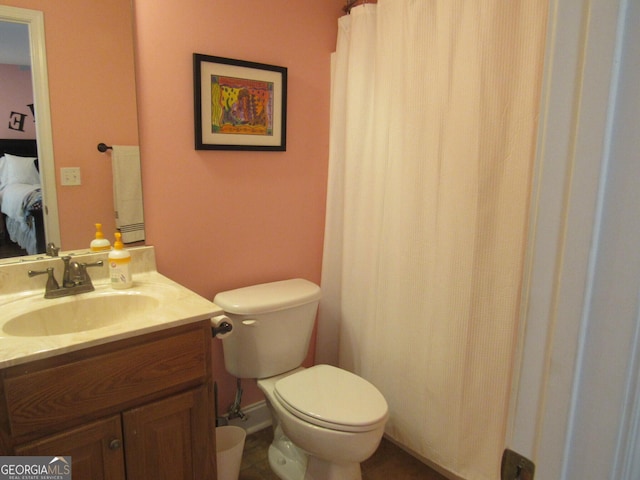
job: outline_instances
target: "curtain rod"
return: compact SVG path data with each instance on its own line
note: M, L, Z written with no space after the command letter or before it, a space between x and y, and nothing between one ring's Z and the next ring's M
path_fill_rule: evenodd
M371 4L376 4L378 0L347 0L347 2L343 10L346 13L350 13L350 10L354 7L361 5L370 3Z

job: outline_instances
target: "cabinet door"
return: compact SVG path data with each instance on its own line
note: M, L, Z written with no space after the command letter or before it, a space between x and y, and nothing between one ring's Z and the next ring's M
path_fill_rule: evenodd
M122 440L121 417L118 415L79 427L26 444L16 447L14 454L24 456L72 456L72 475L74 480L125 480Z
M171 480L206 480L215 478L215 456L214 443L210 442L212 431L212 412L208 412L208 388L203 387L170 397L123 413L123 420L126 449L126 467L128 480L166 479Z

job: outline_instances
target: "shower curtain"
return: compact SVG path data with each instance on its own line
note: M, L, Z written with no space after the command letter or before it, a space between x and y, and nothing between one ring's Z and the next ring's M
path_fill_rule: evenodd
M337 47L333 60L329 184L322 281L324 296L320 306L317 361L340 365L365 377L381 390L391 410L386 435L436 466L464 479L497 479L504 446L518 318L530 179L535 147L538 106L544 50L546 2L526 0L379 0L378 5L362 5L340 19Z

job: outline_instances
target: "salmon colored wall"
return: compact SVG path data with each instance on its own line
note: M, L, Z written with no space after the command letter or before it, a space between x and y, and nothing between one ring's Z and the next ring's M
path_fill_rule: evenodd
M103 222L106 234L114 230L111 168L110 159L97 151L97 144L101 142L112 144L138 144L138 136L131 11L131 0L111 0L98 4L82 0L53 1L47 0L3 0L1 4L43 11L44 16L53 140L62 248L66 250L87 248L93 236L95 222ZM81 167L82 186L60 186L60 167Z
M335 48L337 22L344 0L303 1L277 0L183 0L179 2L157 2L134 0L139 114L147 243L155 246L159 271L211 300L217 292L246 285L301 276L315 282L320 280L328 157L329 121L330 54ZM288 67L288 123L286 152L195 151L194 146L193 107L193 52L283 66ZM224 371L221 343L214 339L214 374L219 385L221 410L230 405L235 391L235 379ZM245 381L243 406L262 398L254 383Z
M0 138L27 139L35 139L35 130L34 117L29 105L33 103L33 91L31 85L31 74L30 69L17 65L0 64Z

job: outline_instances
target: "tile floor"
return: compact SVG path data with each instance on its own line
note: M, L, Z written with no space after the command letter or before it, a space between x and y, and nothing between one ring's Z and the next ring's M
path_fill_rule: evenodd
M443 476L437 473L384 438L380 446L374 455L362 464L362 472L363 480L447 480ZM270 469L267 457L267 450L272 438L272 428L267 428L246 437L242 465L239 480L278 480L278 478Z

